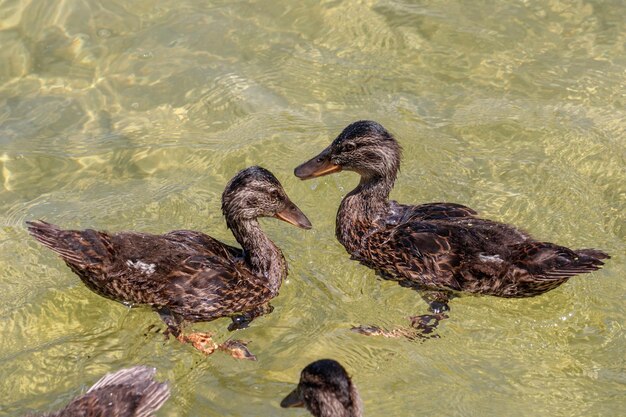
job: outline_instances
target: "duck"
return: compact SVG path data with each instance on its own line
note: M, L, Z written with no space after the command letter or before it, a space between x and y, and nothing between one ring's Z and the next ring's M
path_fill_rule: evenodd
M69 404L61 410L52 413L40 414L30 414L26 417L149 417L161 407L170 396L170 389L167 382L159 383L154 380L156 369L143 366L134 366L134 367L122 369L116 372L107 374L94 384L86 393L71 400Z
M157 312L166 325L166 337L170 335L208 355L219 349L238 359L257 359L247 348L247 342L231 338L220 344L213 341L211 333L184 333L183 328L187 323L211 321L223 317L230 317L232 322L227 329L231 331L247 327L253 319L274 310L268 302L278 295L281 284L287 275L287 264L281 251L262 230L258 221L259 217L273 217L303 229L309 229L313 226L302 211L290 200L278 179L265 168L254 166L238 172L227 184L222 195L222 210L227 225L242 248L228 245L204 233L191 230L177 230L160 235L137 232L125 232L111 233L89 229L83 230L63 230L57 226L41 220L27 222L29 233L42 244L58 254L71 270L76 273L87 287L99 295L131 306L147 305Z
M355 385L342 365L333 359L322 359L311 363L302 370L299 382L296 388L283 399L280 404L282 408L299 407L305 407L314 417L363 417L363 407L361 398Z
M448 302L453 295L465 293L511 298L534 297L559 287L572 276L598 270L610 256L599 249L572 249L552 243L535 240L527 233L511 225L479 217L475 210L457 203L436 202L417 205L402 204L388 198L400 168L401 146L391 133L376 121L361 120L348 125L321 153L295 168L294 173L299 179L306 180L344 171L351 171L360 175L360 182L341 202L336 217L335 236L353 259L377 271L383 278L398 281L400 285L419 290L434 315L411 317L413 326L429 332L441 319L447 318Z

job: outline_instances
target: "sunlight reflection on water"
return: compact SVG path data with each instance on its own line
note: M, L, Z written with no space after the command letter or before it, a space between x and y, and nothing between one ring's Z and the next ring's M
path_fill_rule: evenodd
M0 415L21 415L30 410L55 410L109 371L139 363L158 367L158 378L171 380L175 392L159 415L196 416L307 415L278 409L278 401L291 389L304 365L325 356L343 361L361 391L367 415L620 415L624 408L624 313L626 138L624 26L621 2L578 1L469 3L454 1L418 3L397 1L213 2L187 1L89 2L5 2L0 8L0 278L3 339L0 343ZM323 148L351 120L373 118L394 132L404 148L403 166L392 197L403 202L453 201L469 205L488 217L518 225L537 237L573 247L599 247L614 255L604 271L576 278L546 296L524 300L466 297L453 300L451 316L440 328L441 339L420 343L363 337L347 330L355 324L374 323L392 328L406 324L406 317L427 310L414 292L377 278L372 271L351 261L334 237L334 216L340 200L358 181L348 173L303 183L291 175L294 167ZM91 293L59 259L26 236L24 220L40 218L68 227L161 232L181 228L201 230L233 244L221 216L219 199L224 186L236 171L255 163L272 170L315 227L306 232L269 220L261 222L290 263L290 275L273 304L276 310L236 336L248 340L259 361L241 363L217 354L208 358L146 329L160 321L148 308L129 309ZM228 338L227 319L195 326Z

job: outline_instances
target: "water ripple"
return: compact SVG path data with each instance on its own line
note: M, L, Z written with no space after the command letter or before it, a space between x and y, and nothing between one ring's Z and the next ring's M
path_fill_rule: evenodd
M314 1L280 3L182 0L173 5L166 2L4 2L0 7L0 240L2 340L0 398L11 399L0 407L0 414L21 415L31 410L55 410L106 372L136 363L159 366L159 375L172 382L176 395L164 406L163 415L278 415L280 397L291 390L303 365L321 357L333 357L345 364L361 391L369 415L615 415L622 411L624 331L626 173L624 96L625 74L623 8L619 1L499 2ZM421 343L364 337L349 331L350 326L370 323L392 328L407 325L407 316L426 313L426 306L416 294L375 276L372 271L351 261L334 237L334 218L339 201L358 181L354 174L344 173L303 183L292 175L294 167L326 146L350 120L377 119L395 134L404 148L403 164L392 197L404 202L453 201L473 207L488 217L518 225L538 237L575 247L601 247L614 255L603 271L573 279L543 297L526 300L463 297L453 300L451 317L440 325L440 338ZM255 163L272 170L315 226L306 232L268 218L261 223L290 263L290 274L273 303L276 310L234 335L225 330L228 318L193 326L221 339L233 336L249 341L260 361L241 363L217 354L207 359L147 328L162 325L150 309L129 309L91 293L61 260L28 237L23 221L40 218L70 227L161 232L179 228L203 230L234 244L220 212L222 188L235 172Z

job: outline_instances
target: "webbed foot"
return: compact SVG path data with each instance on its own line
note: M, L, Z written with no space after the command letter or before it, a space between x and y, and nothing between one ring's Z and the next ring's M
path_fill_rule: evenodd
M411 328L398 328L390 330L385 329L378 326L370 325L363 325L352 327L351 330L358 333L369 336L381 336L389 338L398 338L403 337L412 340L422 340L441 337L438 334L434 333L440 321L449 317L444 313L433 314L408 317L411 321Z
M218 346L218 349L226 352L236 359L243 359L256 361L257 359L255 355L251 353L247 347L248 342L237 340L231 339L224 342Z
M418 330L420 334L427 338L437 338L441 336L433 334L437 327L440 321L449 317L446 313L437 313L435 314L431 314L415 316L409 317L412 327Z
M214 353L218 346L212 339L212 333L191 333L187 335L180 334L177 339L183 343L190 343L198 350L207 355Z
M387 331L386 330L376 326L370 325L358 325L360 326L355 326L350 329L351 331L362 334L368 336L386 336Z
M234 358L239 359L256 360L256 356L249 351L247 347L248 342L246 342L239 340L228 340L219 345L213 341L211 333L192 333L187 335L180 335L176 338L183 343L191 343L193 347L205 354L210 355L217 350L223 351L229 354Z
M350 328L352 331L368 336L381 336L389 338L399 338L403 337L410 340L414 340L420 338L420 334L413 329L398 328L391 330L387 330L377 326L369 325L361 325Z

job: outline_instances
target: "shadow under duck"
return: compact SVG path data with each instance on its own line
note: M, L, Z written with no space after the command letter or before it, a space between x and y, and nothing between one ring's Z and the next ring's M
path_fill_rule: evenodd
M287 264L280 250L261 229L257 217L275 217L304 229L311 229L311 223L295 204L291 202L280 183L270 171L260 167L250 167L238 173L227 185L222 195L222 209L228 227L244 250L223 243L203 233L189 230L178 230L161 235L133 232L110 233L92 230L63 230L54 225L41 221L27 222L29 233L44 245L56 252L90 289L102 296L127 304L148 304L158 312L168 327L166 334L171 333L182 342L189 342L200 351L209 354L219 348L238 358L255 359L241 340L230 340L218 345L211 339L211 333L192 333L184 336L182 329L184 322L210 321L222 317L232 317L231 330L246 327L254 318L272 311L269 301L278 295L282 280L287 276Z
M285 408L294 407L306 407L309 412L316 417L361 417L363 413L362 403L356 387L352 382L345 369L337 361L330 359L323 359L311 363L302 370L300 380L297 387L281 401L281 407Z
M336 217L336 237L353 258L376 270L385 278L399 281L401 285L419 289L435 316L424 315L412 318L413 325L428 332L433 329L426 324L433 318L437 321L446 316L441 312L449 310L448 303L452 291L515 298L537 296L557 287L576 274L586 273L599 269L609 256L600 250L586 249L573 250L552 243L538 241L513 226L477 217L475 211L463 205L443 202L417 205L405 205L388 199L400 166L401 148L395 138L381 125L372 121L358 121L347 126L335 140L317 156L297 167L293 174L304 180L346 170L355 172L361 176L359 184L342 201ZM376 328L363 328L364 333L379 332Z
M84 394L75 398L63 409L53 413L35 415L30 413L27 417L149 417L160 408L170 395L170 390L167 383L159 383L154 380L155 369L142 366L136 366L105 375Z

